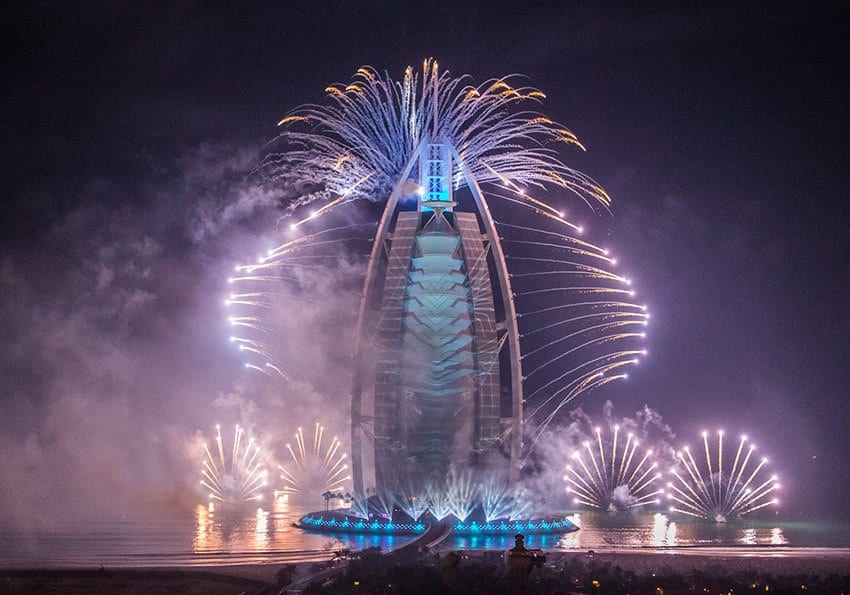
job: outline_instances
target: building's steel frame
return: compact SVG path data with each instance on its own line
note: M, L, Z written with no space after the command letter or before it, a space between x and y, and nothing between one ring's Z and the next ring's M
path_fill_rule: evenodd
M365 328L371 305L376 302L375 287L382 260L388 256L388 241L392 236L391 225L413 169L421 161L422 153L430 145L428 139L424 139L413 153L401 173L396 184L387 200L374 239L361 296L356 329L351 404L351 451L352 471L355 495L360 496L366 494L363 461L363 410L365 341L369 338ZM512 408L509 430L510 480L516 481L519 475L522 457L523 413L523 384L521 354L515 304L506 261L498 232L481 188L467 166L454 148L449 145L451 157L459 167L475 202L494 261L505 317L503 329L507 335L505 344L509 350Z

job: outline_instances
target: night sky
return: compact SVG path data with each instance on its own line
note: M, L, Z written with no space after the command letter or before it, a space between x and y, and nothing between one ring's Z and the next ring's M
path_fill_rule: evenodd
M207 3L24 3L2 19L7 50L3 66L0 258L0 523L29 524L48 494L67 489L72 514L139 491L139 484L125 480L128 467L148 485L163 486L151 511L182 499L170 478L190 455L174 450L180 436L210 427L216 408L282 414L279 396L251 384L224 339L219 306L223 281L234 263L253 257L258 235L274 227L276 197L260 194L245 181L282 115L301 103L320 100L325 85L346 80L363 63L400 77L405 66L434 55L444 69L482 79L520 72L549 96L542 111L574 130L589 151L564 152L564 161L598 180L614 199L612 216L583 212L586 223L613 249L652 311L647 358L625 383L608 386L581 402L592 413L610 398L621 416L649 403L686 442L704 428L747 432L756 439L784 483L783 509L791 518L850 516L847 473L850 369L850 214L847 173L850 164L846 48L850 10L822 3L816 8L598 9L593 3L529 8L518 2L486 8L456 2L427 8L402 2L377 2L357 9L325 3L213 8Z

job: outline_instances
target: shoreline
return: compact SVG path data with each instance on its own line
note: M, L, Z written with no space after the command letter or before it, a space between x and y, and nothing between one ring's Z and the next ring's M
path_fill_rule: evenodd
M294 566L292 578L302 584L308 583L330 559L330 555L323 560L304 560L300 561L274 560L244 564L120 567L73 567L0 569L0 592L39 593L46 591L57 593L103 592L131 595L152 592L223 595L242 593L277 593L277 572L288 566ZM626 572L645 577L681 577L696 573L738 575L749 573L763 577L771 576L776 578L850 576L850 548L798 547L740 547L692 546L687 548L616 548L600 550L544 550L547 567L555 572L577 566L616 574ZM481 549L456 549L437 547L427 556L407 564L432 566L448 559L451 552L458 552L466 563L501 567L507 550Z
M549 563L576 558L588 561L609 562L643 568L659 565L695 568L725 562L741 561L771 567L784 568L790 566L827 566L838 569L837 572L850 574L850 547L762 546L695 546L623 548L601 548L585 550L542 549ZM243 579L273 582L278 569L291 565L299 569L327 563L334 556L332 551L326 556L317 556L306 559L273 559L251 562L189 564L183 563L155 565L63 565L0 567L0 577L13 573L87 573L104 572L127 573L159 573L210 574L230 576ZM432 552L442 557L454 551L471 559L501 557L508 550L496 549L470 548L458 549L438 546Z

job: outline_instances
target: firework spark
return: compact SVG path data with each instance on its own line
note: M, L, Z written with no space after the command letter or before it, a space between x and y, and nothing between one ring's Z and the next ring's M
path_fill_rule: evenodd
M498 519L512 519L521 518L530 513L529 503L522 498L522 490L517 486L490 477L479 483L479 497L486 522Z
M225 296L224 304L228 311L231 330L230 342L247 360L244 367L257 373L289 383L298 372L291 363L293 346L286 340L286 328L292 323L290 314L298 304L316 303L321 293L320 287L323 280L354 263L358 252L369 246L369 231L374 231L375 224L370 222L363 224L349 224L323 229L285 241L269 250L254 263L236 266L236 275L229 278L230 293ZM309 310L314 313L324 313L319 307ZM357 295L352 291L352 301Z
M425 137L430 134L444 139L456 149L464 165L480 183L497 183L512 189L525 185L538 187L559 186L574 193L586 201L609 206L609 196L589 177L566 166L551 145L562 141L582 148L574 134L561 125L532 110L516 110L517 105L538 104L544 96L537 89L515 86L512 77L489 80L472 87L469 76L455 77L440 71L437 62L429 59L424 61L421 75L409 67L399 82L367 66L359 69L350 85L338 84L327 87L329 104L302 106L281 120L282 131L278 139L285 150L270 155L265 164L265 172L281 183L294 187L307 180L320 185L320 189L305 194L292 204L296 206L319 200L344 202L357 199L382 200L396 183L405 165ZM334 207L326 204L325 213ZM314 218L322 213L316 212L309 216Z
M441 520L453 515L457 520L463 521L470 517L479 506L487 522L498 519L516 519L529 512L528 502L521 497L521 491L518 487L500 479L489 472L476 473L469 469L460 471L453 465L442 481L427 482L421 490L413 486L406 486L404 496L386 495L383 500L392 504L386 508L399 507L413 519L417 519L427 511L436 519Z
M737 448L730 450L724 456L723 443L724 433L721 429L717 433L717 450L710 448L708 431L702 433L705 466L700 465L687 446L677 453L678 467L669 471L675 480L668 483L668 497L671 502L670 510L691 516L722 522L735 517L740 517L771 505L778 505L778 500L772 494L780 488L777 476L771 475L765 479L764 467L768 462L767 458L754 458L755 446L749 442L746 435L741 435ZM730 457L734 450L734 458Z
M653 450L638 450L639 442L631 431L626 433L625 440L620 434L620 425L613 425L613 436L603 439L602 428L595 428L596 441L584 441L582 449L574 452L572 456L574 462L567 465L564 480L567 484L566 491L573 495L573 502L598 509L616 512L659 503L663 491L654 485L661 476L653 459Z
M341 451L341 443L337 436L326 442L324 427L317 422L314 427L312 439L308 442L302 428L299 428L295 435L295 445L285 444L292 461L278 466L284 486L279 492L286 495L301 494L321 494L326 492L337 493L344 492L346 484L352 477L348 472L347 454Z
M292 310L276 304L275 296L316 299L298 270L320 266L331 272L339 263L324 250L335 242L374 241L374 234L364 236L347 227L320 226L334 213L357 200L383 202L410 171L409 163L423 142L436 138L451 148L451 177L457 197L471 184L482 185L480 201L492 204L492 213L507 260L516 305L522 355L526 454L568 403L586 393L629 376L626 371L648 353L642 348L649 319L647 306L634 301L636 291L629 277L615 270L618 261L607 249L583 238L585 227L568 214L562 196L550 200L542 192L555 188L578 197L587 205L607 211L611 199L594 180L564 164L558 153L562 143L584 149L574 132L534 110L546 96L536 89L515 85L513 77L492 79L475 86L468 76L455 77L439 69L436 60L425 60L421 72L409 67L399 81L366 66L358 69L351 83L328 86L326 103L301 106L281 119L276 149L257 170L270 182L301 192L287 207L288 232L306 230L306 236L284 241L252 264L238 266L228 307L234 308L230 322L240 334L232 339L250 360L246 368L287 382L293 373L288 364L284 337L273 320L277 312ZM408 195L422 190L411 178ZM484 360L498 361L498 353L484 353Z
M204 442L205 458L202 463L200 484L209 491L209 500L225 503L241 503L261 500L263 495L259 492L267 485L267 473L259 446L252 437L247 439L245 430L239 425L235 425L233 442L229 449L225 447L220 425L216 424L215 454Z

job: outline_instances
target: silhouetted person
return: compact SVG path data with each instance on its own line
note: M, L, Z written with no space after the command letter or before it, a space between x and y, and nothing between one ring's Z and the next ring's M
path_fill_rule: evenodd
M529 549L524 546L524 535L518 533L515 536L515 546L509 550L508 557L508 575L510 579L519 581L525 579L530 573L533 568L542 566L545 562L545 557L540 549Z

